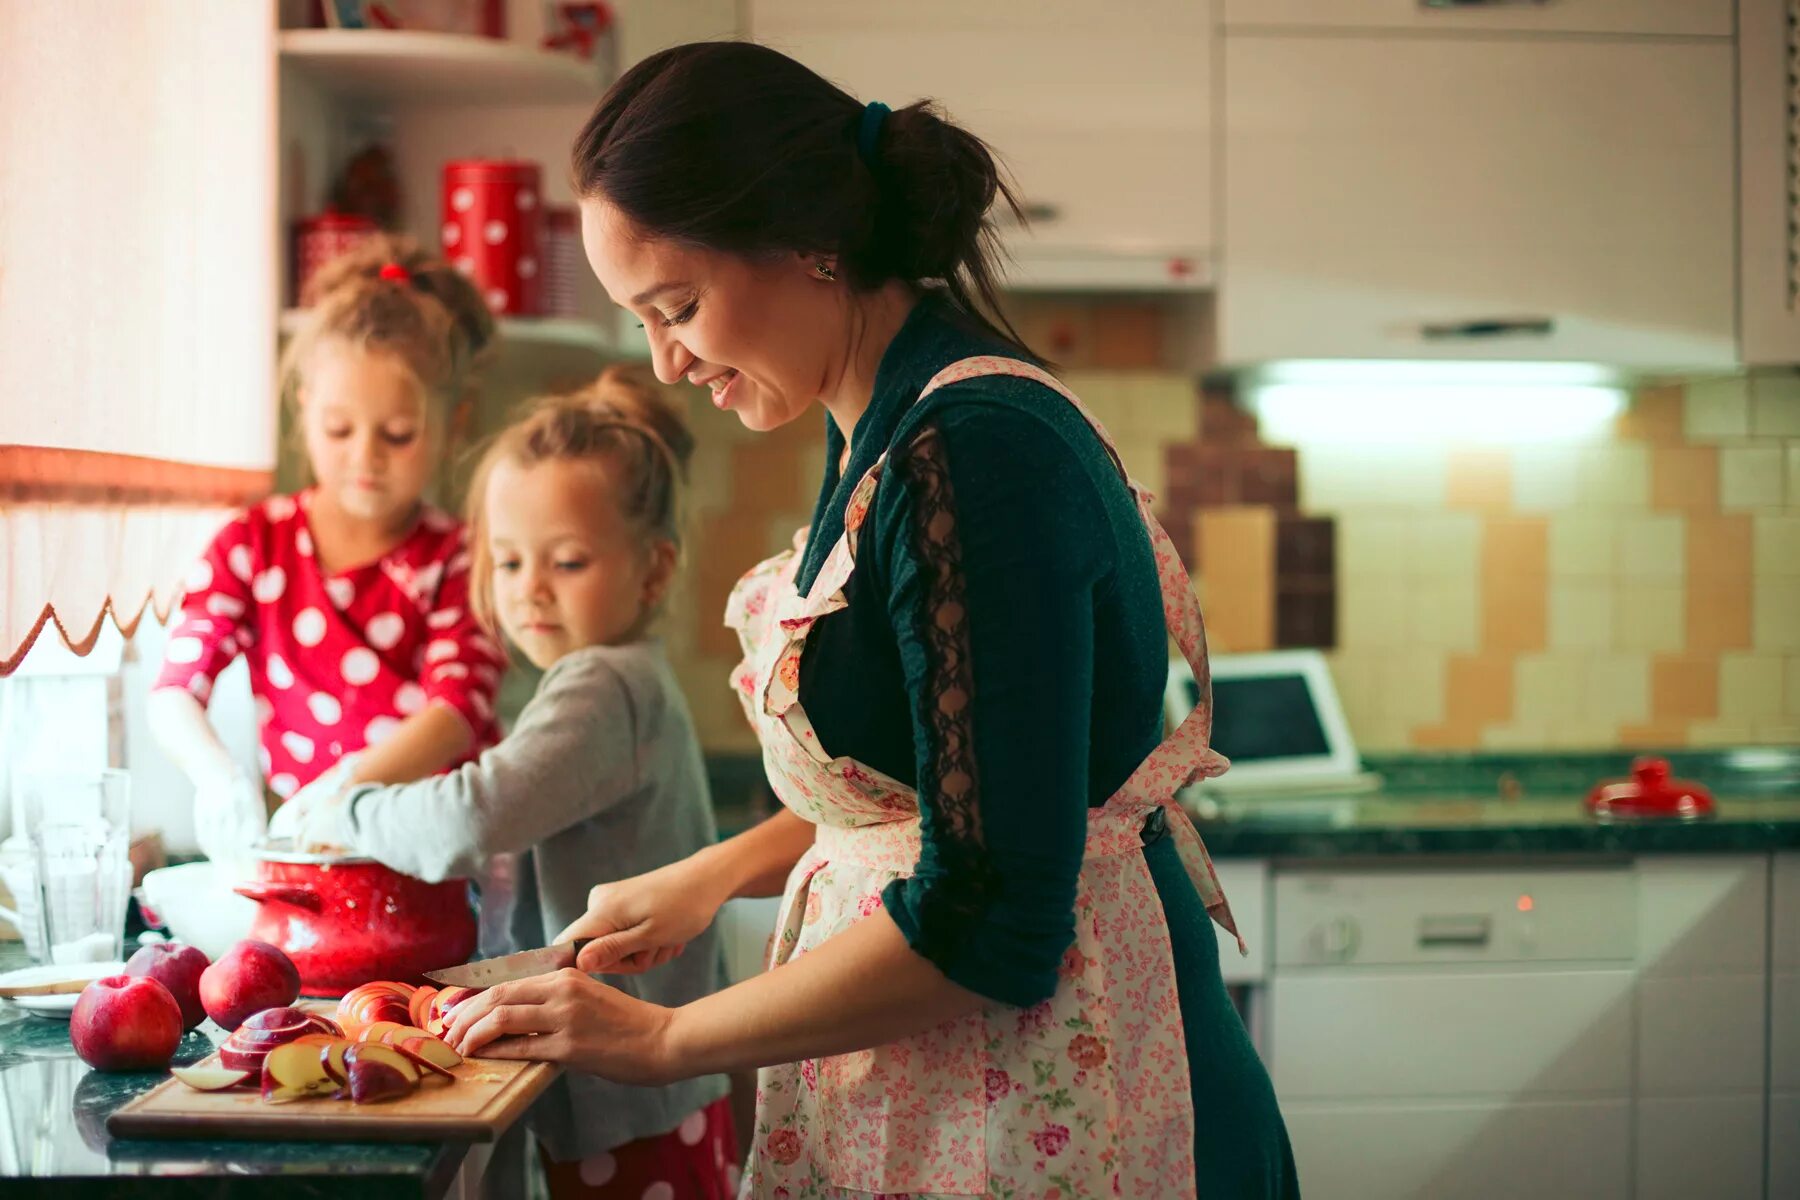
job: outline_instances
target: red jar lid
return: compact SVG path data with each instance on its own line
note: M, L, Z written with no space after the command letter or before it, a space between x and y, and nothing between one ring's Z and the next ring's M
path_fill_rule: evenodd
M538 179L540 172L539 165L535 162L520 160L465 159L446 162L443 168L443 179L466 183L478 181L515 182Z
M1671 778L1669 765L1666 759L1645 757L1634 760L1630 780L1602 783L1589 793L1586 804L1591 813L1600 819L1670 818L1691 820L1711 815L1716 807L1709 791L1698 783Z
M328 209L323 212L299 220L298 224L301 229L307 232L374 232L377 228L375 222L367 216Z

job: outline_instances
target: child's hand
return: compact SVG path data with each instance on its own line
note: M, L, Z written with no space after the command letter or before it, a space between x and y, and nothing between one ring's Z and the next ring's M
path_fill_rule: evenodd
M557 935L558 944L577 938L594 938L580 953L577 966L583 971L628 974L640 973L670 960L711 924L723 899L706 886L699 886L685 860L618 882L596 885L590 892L587 912Z

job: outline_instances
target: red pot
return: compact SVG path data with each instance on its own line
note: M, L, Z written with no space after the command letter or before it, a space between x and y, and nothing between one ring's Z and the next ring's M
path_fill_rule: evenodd
M280 947L297 966L305 996L336 997L362 983L380 980L419 982L423 972L466 962L476 947L477 923L466 879L429 883L402 874L371 859L261 849L256 851L258 879L233 889L261 905L249 935Z

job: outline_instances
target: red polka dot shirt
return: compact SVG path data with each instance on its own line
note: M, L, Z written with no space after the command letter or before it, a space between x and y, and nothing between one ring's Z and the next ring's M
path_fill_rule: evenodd
M218 673L241 653L247 658L261 728L262 764L270 788L285 799L347 755L379 743L405 719L435 700L456 708L476 733L467 762L499 739L493 704L505 659L500 647L480 628L469 606L469 557L462 523L429 505L404 539L380 559L328 577L318 564L306 515L311 490L292 496L276 495L227 523L192 569L155 688L185 688L207 703Z

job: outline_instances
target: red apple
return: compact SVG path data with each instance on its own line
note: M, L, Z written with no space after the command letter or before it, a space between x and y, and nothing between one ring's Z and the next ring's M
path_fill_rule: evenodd
M276 946L254 939L243 939L201 974L200 997L208 1015L223 1028L234 1031L249 1016L265 1009L290 1005L299 997L300 975L291 960Z
M263 1010L251 1015L229 1034L220 1047L220 1064L228 1069L259 1073L267 1055L280 1046L314 1037L329 1039L340 1032L334 1023L321 1015L293 1007L278 1007Z
M88 1064L100 1070L146 1070L167 1068L184 1032L180 1005L162 983L150 978L118 974L93 981L81 992L71 1015L70 1037L77 1054Z
M124 974L154 979L165 986L176 1000L181 1010L185 1028L192 1031L208 1016L200 996L200 978L211 963L204 953L196 947L176 942L163 942L141 946L127 962Z

